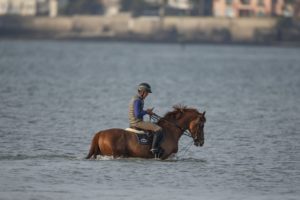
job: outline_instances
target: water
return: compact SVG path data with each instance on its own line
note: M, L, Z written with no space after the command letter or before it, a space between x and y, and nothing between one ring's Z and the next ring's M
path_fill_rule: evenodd
M0 200L31 199L143 199L276 199L298 199L300 194L300 103L300 48L241 46L197 45L181 46L174 44L144 44L62 41L20 41L0 41ZM179 103L207 111L207 122L205 126L205 144L202 148L192 146L185 154L182 150L175 158L165 161L134 159L120 159L100 158L95 161L85 160L92 136L99 130L114 127L127 128L127 106L137 84L145 81L151 83L154 93L147 98L146 107L155 106L155 111L160 115L171 110L172 106ZM180 150L190 143L190 138L182 137L180 141Z

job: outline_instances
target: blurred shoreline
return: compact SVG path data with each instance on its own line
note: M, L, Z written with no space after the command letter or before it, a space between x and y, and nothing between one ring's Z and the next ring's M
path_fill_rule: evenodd
M70 42L74 41L79 42L96 42L107 43L105 42L112 43L129 43L133 44L135 43L159 45L160 44L170 44L179 45L183 48L185 48L185 46L196 45L220 45L225 46L229 45L240 46L251 46L272 47L278 47L295 48L299 48L300 46L300 42L276 42L268 43L234 42L226 42L220 43L222 42L203 41L199 42L200 41L192 42L193 41L187 42L170 41L164 40L158 41L156 40L152 40L130 39L126 39L104 38L60 38L38 37L26 37L21 36L19 37L0 37L0 42L3 41L55 41Z
M8 16L0 17L0 40L7 39L49 39L53 40L112 41L140 42L163 43L193 44L197 43L234 44L267 45L300 46L300 25L299 21L289 18L240 18L236 19L228 18L181 17L165 17L163 20L158 17L142 17L134 18L129 15L119 15L114 17L98 16L77 16L52 18L44 17L28 17Z

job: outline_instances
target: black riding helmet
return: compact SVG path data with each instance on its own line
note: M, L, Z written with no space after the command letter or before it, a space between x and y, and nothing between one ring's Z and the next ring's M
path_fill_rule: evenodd
M145 91L149 93L152 93L151 88L151 86L147 83L140 83L138 86L138 91Z

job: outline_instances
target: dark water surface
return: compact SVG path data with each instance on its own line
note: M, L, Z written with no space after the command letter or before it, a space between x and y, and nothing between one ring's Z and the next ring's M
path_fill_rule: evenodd
M49 199L71 199L75 200L90 199L215 199L299 199L300 193L300 48L202 45L181 47L173 44L143 44L60 41L0 41L0 200ZM147 98L146 107L155 106L155 111L161 115L171 110L173 105L180 103L207 111L207 122L205 128L205 146L200 148L192 146L186 154L182 151L173 159L166 161L135 159L119 159L101 158L95 161L84 160L93 134L99 130L114 127L127 128L127 106L137 84L145 81L151 83L154 93ZM190 142L190 138L182 137L180 141L180 150Z

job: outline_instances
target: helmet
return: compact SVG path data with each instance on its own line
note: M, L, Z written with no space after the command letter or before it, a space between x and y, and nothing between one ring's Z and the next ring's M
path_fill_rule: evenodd
M142 83L138 85L138 91L147 91L148 93L152 93L151 88L151 86L147 83Z

